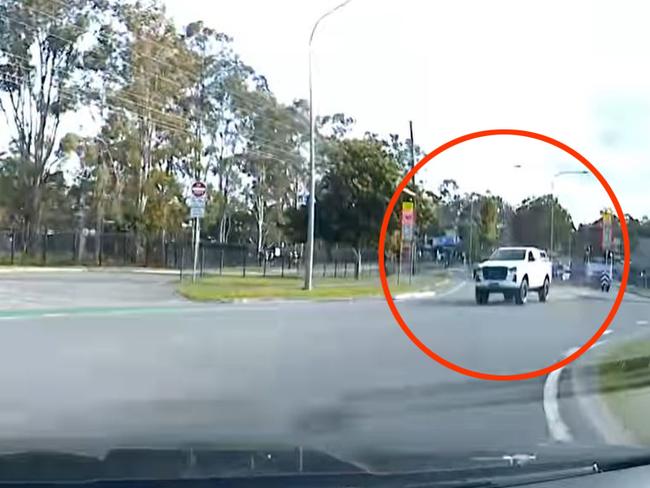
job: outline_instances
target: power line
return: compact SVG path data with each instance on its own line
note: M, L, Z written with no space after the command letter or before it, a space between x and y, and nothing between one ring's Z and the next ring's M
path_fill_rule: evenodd
M194 137L192 132L180 126L175 125L171 122L166 122L134 112L129 112L129 114L143 121L151 121L158 127L173 133L187 135L185 136ZM275 147L268 148L275 151L262 152L246 148L243 154L249 154L276 160L286 163L286 159L281 159L281 155L288 159L296 159L299 155L286 152ZM5 73L0 73L0 78L4 81L15 81L21 78ZM64 95L74 98L75 94L69 90L58 87L58 91ZM113 108L124 109L126 107L114 106Z
M256 105L252 102L229 91L228 95L238 100L241 105L246 108L254 111L262 106ZM132 55L146 59L150 59L160 65L164 65L171 66L171 65L150 56L132 51ZM156 74L156 78L170 83L178 88L186 89L188 88L175 81L160 75ZM26 6L27 9L56 21L58 19L50 14L41 10ZM34 27L11 16L7 15L6 18L13 22L20 24L28 28L34 28ZM51 37L58 39L71 46L75 45L70 41L50 33ZM111 40L104 34L100 32L93 34L98 38L102 38L106 40ZM82 35L87 33L80 28L74 25L70 26ZM290 130L295 130L295 128L278 122L278 125L282 125ZM60 5L70 7L70 5L59 2L54 2ZM305 118L301 117L301 121L306 125L308 122ZM125 61L126 66L134 67L132 63ZM193 74L200 74L191 70L185 70Z
M161 110L144 105L136 102L127 97L113 94L110 97L114 98L118 100L122 100L131 106L136 107L148 112L154 112L177 121L184 124L188 124L190 123L189 119L176 114L164 112ZM271 148L281 152L286 152L286 148L279 147L275 141L270 141L266 139L258 137L250 137L246 139L254 142L258 142ZM102 105L111 108L130 109L127 107L103 102ZM4 76L12 77L16 80L24 81L28 77L19 77L5 73ZM15 58L30 61L29 59L9 53L0 49L0 51L11 55ZM150 101L143 97L139 97L135 96L134 98L139 98L144 100L143 104ZM80 92L87 93L93 93L89 90L78 89ZM194 133L187 131L191 136L195 137ZM57 89L64 91L61 87Z
M148 104L154 101L160 103L152 108L147 105L142 105L130 99L123 96L115 95L110 95L116 98L125 100L125 101L145 110L152 110L169 117L175 118L184 123L189 123L189 119L176 114L164 112L160 109L164 109L162 100L155 97L145 97L145 96L132 93L128 93L128 96L140 100L144 103ZM4 53L5 55L31 63L32 60L0 49L0 52ZM276 142L261 138L258 137L257 140L263 143L271 145L276 144ZM290 126L274 121L278 125L290 128ZM59 71L64 68L54 68L55 71ZM104 102L102 105L109 106L111 105ZM84 92L91 93L89 89ZM298 134L302 134L298 130Z

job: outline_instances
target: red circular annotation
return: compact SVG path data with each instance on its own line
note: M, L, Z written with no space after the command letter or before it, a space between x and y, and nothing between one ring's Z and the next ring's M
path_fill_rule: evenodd
M442 145L427 155L413 167L399 184L389 203L385 212L380 232L378 251L378 262L382 287L386 301L395 319L408 338L424 353L442 365L458 373L478 379L504 381L525 380L545 375L566 366L581 356L601 337L616 315L622 302L627 284L630 264L630 246L628 230L625 215L615 194L608 182L595 166L579 153L560 141L538 133L514 129L494 129L475 132L456 138ZM402 192L418 171L436 156L449 149L464 142L485 137L499 135L519 136L538 140L552 145L566 152L582 163L599 181L611 199L620 223L624 247L624 265L621 284L612 307L598 330L578 350L557 362L546 367L522 373L505 375L492 374L465 368L438 355L419 339L408 326L399 312L392 297L387 280L384 258L386 235L391 216Z

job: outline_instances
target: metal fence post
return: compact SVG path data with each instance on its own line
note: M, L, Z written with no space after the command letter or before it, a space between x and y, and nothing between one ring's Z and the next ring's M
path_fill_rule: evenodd
M263 257L263 277L266 277L267 267L267 254L268 253L264 252Z
M323 262L323 277L326 277L326 262Z
M242 277L245 278L246 276L246 266L247 254L247 250L244 246L243 250L243 254L242 271Z
M334 261L334 278L337 278L337 276L338 262L336 258Z
M204 273L205 259L205 246L201 244L201 254L200 271L200 275L202 278Z
M184 242L183 240L182 246L180 250L180 281L184 280L183 279L184 258Z
M285 264L285 254L286 253L282 252L281 259L281 277L284 278Z
M77 249L77 232L73 232L72 237L72 254L71 261L73 261L73 263L76 259Z
M98 240L97 244L95 245L98 245L98 255L97 253L98 259L98 266L102 267L103 261L103 251L104 237L104 233L102 232L101 236Z
M47 260L47 231L45 231L42 237L42 260L43 264L46 264Z
M347 276L347 264L348 264L346 260L344 263L344 276L342 277L346 278Z
M11 237L10 258L10 262L12 266L14 264L15 252L15 238L16 234L14 229L12 229L11 233Z
M223 247L220 251L219 271L220 276L221 275L223 274L224 260L224 251Z

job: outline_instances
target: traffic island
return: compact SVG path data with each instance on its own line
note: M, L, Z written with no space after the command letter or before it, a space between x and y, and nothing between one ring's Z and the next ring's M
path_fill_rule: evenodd
M634 438L635 443L646 446L650 445L650 422L648 418L650 410L650 339L637 340L611 346L603 357L598 366L599 389L601 397L612 416L619 422L622 429Z
M204 302L209 301L263 300L282 299L330 300L337 299L348 299L384 296L379 279L348 280L332 278L318 280L311 291L303 290L303 280L299 278L260 277L210 276L198 280L194 283L188 280L180 284L178 290L181 295L191 300ZM396 279L390 278L389 283L393 296L401 294L434 292L448 285L451 281L447 273L438 273L424 277L415 277L410 284L403 279L398 286Z

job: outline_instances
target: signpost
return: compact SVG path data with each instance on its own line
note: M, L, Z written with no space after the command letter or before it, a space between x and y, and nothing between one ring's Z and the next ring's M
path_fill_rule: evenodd
M613 239L612 218L612 212L606 211L602 213L602 229L601 244L603 252L605 252L611 248Z
M205 214L205 208L207 193L207 187L205 183L201 181L195 181L191 187L191 196L189 200L190 212L190 218L195 219L194 236L194 251L193 268L192 281L195 282L197 274L199 249L200 245L200 219L204 218Z
M408 255L409 269L409 283L411 282L413 271L413 242L414 238L415 216L414 203L411 201L406 201L402 203L401 227L402 227L400 248L400 260L398 274L398 278L401 273L402 253L405 246L408 250L407 255Z
M612 214L608 209L602 213L602 232L601 245L604 255L604 261L605 267L601 277L601 289L604 291L609 291L612 279L613 279L613 252L611 252L613 241Z

